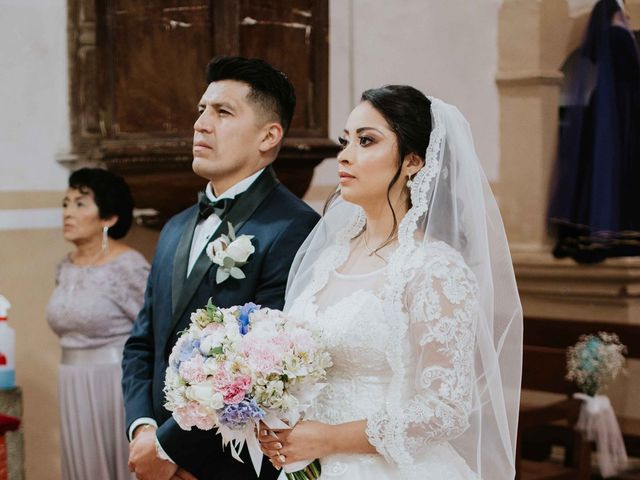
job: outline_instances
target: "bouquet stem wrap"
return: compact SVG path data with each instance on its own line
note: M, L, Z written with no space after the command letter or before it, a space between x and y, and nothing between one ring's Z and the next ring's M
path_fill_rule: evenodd
M598 462L601 474L605 478L613 476L627 467L628 459L620 428L608 397L604 395L591 396L583 393L575 393L574 397L584 401L583 402L576 428L584 432L590 441L595 441L598 455Z

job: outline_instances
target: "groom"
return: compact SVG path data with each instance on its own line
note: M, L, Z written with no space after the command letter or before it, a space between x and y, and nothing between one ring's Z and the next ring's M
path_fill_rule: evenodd
M197 204L173 217L165 226L160 236L148 281L144 304L124 349L123 368L123 384L130 449L129 466L141 480L194 479L256 479L246 448L242 454L245 464L233 459L229 448L223 449L220 434L194 429L183 432L164 407L163 385L169 354L179 335L189 324L191 312L206 305L208 298L218 307L230 307L251 301L266 307L282 309L288 272L296 252L318 220L318 215L279 183L271 167L281 146L295 107L293 86L284 75L262 60L237 57L220 57L210 61L206 72L207 88L199 103L199 116L194 125L193 168L198 175L209 181ZM229 277L221 283L216 282L217 267L205 253L206 245L228 231L229 221L239 235L253 235L252 243L255 251L241 268L245 278ZM275 479L279 473L264 459L260 479Z

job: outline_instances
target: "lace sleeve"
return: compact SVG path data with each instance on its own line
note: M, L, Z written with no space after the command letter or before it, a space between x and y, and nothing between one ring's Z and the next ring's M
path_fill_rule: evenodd
M409 316L408 338L416 359L413 365L408 365L409 393L402 407L394 411L389 411L389 407L377 412L368 419L366 432L370 442L389 462L401 463L415 459L431 444L450 440L462 434L468 427L472 401L474 344L477 309L477 285L473 275L457 252L444 250L433 255L424 263L424 267L409 281L405 297L405 307Z

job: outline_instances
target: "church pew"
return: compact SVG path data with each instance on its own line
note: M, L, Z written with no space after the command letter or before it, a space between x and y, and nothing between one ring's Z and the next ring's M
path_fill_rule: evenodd
M640 359L640 324L635 324L594 321L553 319L530 317L524 317L524 346L544 347L557 350L565 359L567 347L572 346L577 342L580 335L585 334L595 334L600 331L604 331L617 334L621 342L628 347L627 359ZM640 419L627 417L618 415L618 418L628 454L635 457L640 457ZM640 382L640 378L630 378L629 381ZM553 368L561 368L565 371L565 366L558 365Z

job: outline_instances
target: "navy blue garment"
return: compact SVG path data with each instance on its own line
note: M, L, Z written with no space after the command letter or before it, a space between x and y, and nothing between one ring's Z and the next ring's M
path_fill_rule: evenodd
M561 111L558 153L552 186L549 213L550 224L558 239L554 251L556 257L571 257L580 262L596 262L612 256L640 255L640 145L640 58L635 37L625 24L624 17L616 0L601 0L594 6L583 43L575 55L575 67L570 77L567 104Z
M227 232L227 220L235 226L237 235L253 235L254 252L242 269L247 278L241 280L230 278L216 285L216 268L203 250L190 273L186 276L190 245L199 212L195 205L173 217L162 229L149 275L144 304L125 347L122 368L127 430L136 418L153 417L159 424L157 435L163 448L174 461L200 479L257 479L246 449L242 453L244 464L232 458L229 447L223 450L220 436L211 431L202 431L195 428L190 431L182 431L164 406L163 385L169 354L181 331L188 327L191 312L206 305L209 298L219 307L230 307L251 301L266 307L282 309L288 273L297 250L318 221L320 216L277 181L269 167L234 203L212 240ZM278 471L264 458L260 478L269 480L278 477Z

